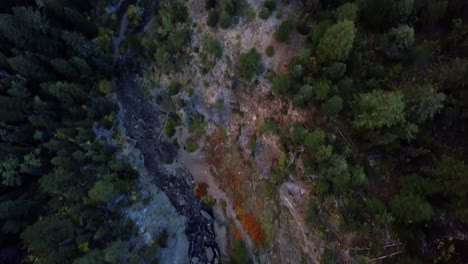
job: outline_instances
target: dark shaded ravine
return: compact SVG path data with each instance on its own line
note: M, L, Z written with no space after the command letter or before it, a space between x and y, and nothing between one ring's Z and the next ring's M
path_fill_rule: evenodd
M207 263L206 248L212 248L215 254L215 258L219 259L213 225L213 219L208 219L199 213L203 210L212 214L211 208L201 202L194 194L193 190L195 186L192 176L186 169L182 167L178 169L176 175L170 175L162 169L162 160L167 159L167 155L176 155L177 153L173 146L161 140L159 136L163 128L163 124L159 119L157 106L145 98L144 94L138 87L135 77L140 70L135 66L128 67L129 62L133 62L138 65L139 60L135 58L126 61L127 66L122 65L123 61L117 61L117 65L119 74L113 77L114 89L121 107L121 121L127 132L127 135L137 142L135 147L139 149L144 157L144 164L150 176L154 179L153 183L165 193L172 204L180 214L185 216L189 219L186 225L186 233L189 244L189 258L197 257L201 263Z
M200 214L202 210L213 216L212 209L203 203L195 196L194 191L195 184L192 175L181 164L173 175L163 169L163 160L172 159L177 155L177 151L173 145L162 140L160 136L163 129L163 123L160 119L158 105L147 99L139 88L136 78L142 71L142 65L146 64L131 51L122 56L118 52L120 43L126 33L128 24L125 14L122 19L118 37L113 39L113 47L115 58L115 73L112 80L115 94L120 107L121 122L127 132L127 136L136 141L135 147L140 150L144 158L144 164L150 176L154 179L153 183L164 192L178 213L188 218L185 231L189 245L189 261L197 260L201 263L218 263L220 258L215 238L213 217L209 218ZM153 0L146 0L144 4L151 4Z

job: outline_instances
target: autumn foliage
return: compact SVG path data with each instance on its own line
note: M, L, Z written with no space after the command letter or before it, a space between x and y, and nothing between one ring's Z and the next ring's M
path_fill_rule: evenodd
M243 227L255 242L260 244L264 244L265 242L265 233L261 224L258 220L253 214L249 213L241 213L243 214L239 214L240 221Z
M238 188L241 184L243 179L243 176L235 173L235 172L229 169L220 177L219 181L220 183L220 187L225 190L230 189L234 189Z
M195 194L198 198L201 198L207 195L207 191L208 185L206 183L202 182L197 184L194 190Z

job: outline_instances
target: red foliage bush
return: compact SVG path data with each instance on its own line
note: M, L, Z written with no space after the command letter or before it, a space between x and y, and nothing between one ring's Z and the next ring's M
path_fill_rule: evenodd
M201 198L207 195L207 193L208 185L206 183L202 182L201 182L197 184L194 190L195 194L198 198Z
M265 233L261 224L258 220L253 214L249 213L245 213L238 216L240 217L240 221L244 229L251 237L256 243L263 244L265 243Z

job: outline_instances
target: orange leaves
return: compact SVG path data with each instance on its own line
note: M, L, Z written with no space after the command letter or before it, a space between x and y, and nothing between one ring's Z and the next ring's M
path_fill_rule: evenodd
M201 198L207 195L207 191L208 185L206 183L202 182L197 184L194 190L195 194L198 198Z
M235 172L228 168L229 169L226 169L224 173L222 173L220 178L219 181L220 187L224 190L230 189L234 189L238 188L241 184L243 180L243 176L239 174L235 173Z
M253 214L249 213L242 213L240 214L239 215L240 221L244 229L251 237L256 243L263 244L265 243L265 233L261 224L258 220Z

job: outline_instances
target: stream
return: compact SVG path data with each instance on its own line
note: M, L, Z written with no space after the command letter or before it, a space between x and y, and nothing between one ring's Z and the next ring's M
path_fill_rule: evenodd
M131 142L133 147L139 154L142 160L138 194L151 201L140 203L130 209L129 217L133 219L140 230L140 233L149 243L159 230L145 230L160 226L151 226L152 222L162 223L168 225L165 230L169 231L167 246L178 245L182 247L162 250L159 257L165 252L173 252L161 260L157 263L172 263L176 264L197 263L219 263L220 257L215 237L212 214L212 209L200 201L195 195L193 191L195 184L191 173L180 164L173 162L171 171L166 169L168 160L175 159L177 151L172 144L164 141L160 136L163 129L163 118L160 113L160 106L144 96L143 92L139 89L137 80L145 64L137 55L130 51L123 55L119 54L119 45L127 33L128 22L124 14L120 24L119 35L112 39L116 70L112 80L116 102L120 105L119 120L127 142ZM180 237L180 230L184 231L185 239ZM144 2L148 6L152 4L152 0L148 0ZM189 252L177 252L177 249L183 249ZM182 227L179 223L174 227L173 222L182 222ZM184 246L184 240L188 241L188 246ZM158 214L154 212L167 212L164 214ZM145 192L149 189L155 189L151 192ZM153 216L161 219L152 219ZM151 211L155 215L150 215Z

